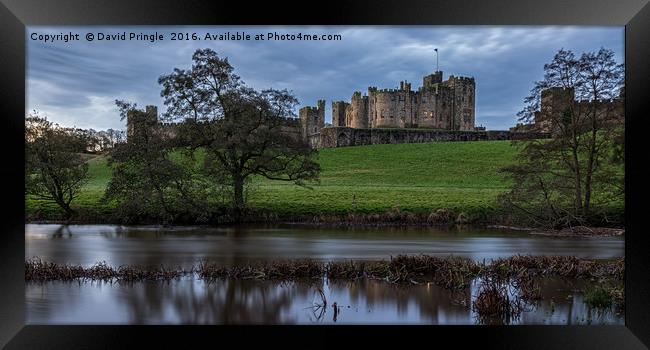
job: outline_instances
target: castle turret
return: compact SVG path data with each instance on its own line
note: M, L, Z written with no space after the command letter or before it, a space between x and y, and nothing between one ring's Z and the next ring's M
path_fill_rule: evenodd
M337 127L342 127L347 126L346 119L346 111L349 105L350 104L343 101L333 101L332 104L332 126Z
M535 114L535 126L537 130L545 132L550 132L553 126L553 121L561 120L562 116L567 110L571 108L575 95L574 88L552 87L541 91L541 100L540 111Z
M474 78L464 77L454 77L452 74L445 83L452 91L452 122L450 126L450 130L473 131L475 130L475 83Z
M156 127L158 124L157 107L153 105L146 106L144 111L140 110L131 110L127 112L127 142L133 139L134 135L139 132Z
M361 92L357 91L353 93L349 107L346 111L346 118L349 126L353 128L369 128L368 107L368 96L361 96Z
M302 107L299 111L299 118L301 122L303 138L307 139L309 136L320 132L320 130L324 127L325 121L325 100L318 100L318 107L314 107L310 106Z
M373 127L384 128L396 128L400 127L400 120L396 101L397 101L399 97L396 90L392 89L385 89L383 90L377 90L372 93L374 111L371 111L375 114L374 118Z
M442 71L437 71L432 74L423 77L423 88L428 89L432 88L437 84L438 84L442 83L443 75Z

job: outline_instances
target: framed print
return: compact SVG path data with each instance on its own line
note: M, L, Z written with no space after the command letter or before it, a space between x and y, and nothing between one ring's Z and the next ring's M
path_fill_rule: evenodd
M5 221L3 252L2 344L8 348L158 346L266 342L336 346L356 336L369 345L418 341L500 348L645 348L648 343L648 261L645 256L643 163L647 102L650 6L644 1L606 2L374 2L284 3L117 2L90 4L78 1L2 1L2 90L5 124Z

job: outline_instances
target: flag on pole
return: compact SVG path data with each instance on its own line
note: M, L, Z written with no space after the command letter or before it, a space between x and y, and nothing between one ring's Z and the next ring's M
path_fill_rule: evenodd
M440 71L439 70L438 61L438 48L435 48L434 50L436 53L436 72Z

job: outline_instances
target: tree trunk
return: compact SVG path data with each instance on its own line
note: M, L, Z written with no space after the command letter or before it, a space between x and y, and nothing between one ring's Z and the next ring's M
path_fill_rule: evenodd
M596 112L594 112L592 123L592 131L591 138L589 146L589 150L587 167L585 179L585 195L583 209L583 216L587 217L589 215L593 173L594 169L594 164L596 153L597 123L596 125Z
M67 204L62 198L57 198L56 202L58 203L60 207L64 210L65 214L65 219L68 221L74 216L75 212L70 206L68 202Z
M574 168L575 194L575 213L577 214L581 212L583 207L582 198L582 183L581 178L580 165L578 155L578 151L576 147L573 147L572 153L573 153Z
M238 174L233 176L233 185L234 195L233 202L235 219L238 223L241 220L241 216L244 205L243 190L244 192L244 179Z

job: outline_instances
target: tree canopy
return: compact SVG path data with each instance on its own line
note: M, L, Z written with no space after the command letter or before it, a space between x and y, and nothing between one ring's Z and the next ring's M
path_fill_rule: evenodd
M199 49L192 56L193 65L188 69L175 69L169 74L158 78L162 88L161 94L168 109L165 115L166 120L181 122L179 137L192 149L204 148L206 152L204 168L214 181L227 184L232 188L233 206L238 212L245 207L244 184L256 175L274 180L295 182L299 186L318 179L320 167L313 159L315 152L301 136L300 129L294 110L299 101L288 91L272 89L257 91L245 85L226 58L221 58L211 49Z
M34 113L26 118L25 151L26 160L25 165L25 185L26 193L40 199L56 203L65 213L66 219L70 219L75 213L71 206L71 202L78 196L81 189L87 178L88 167L81 154L87 148L84 138L73 129L63 128Z

